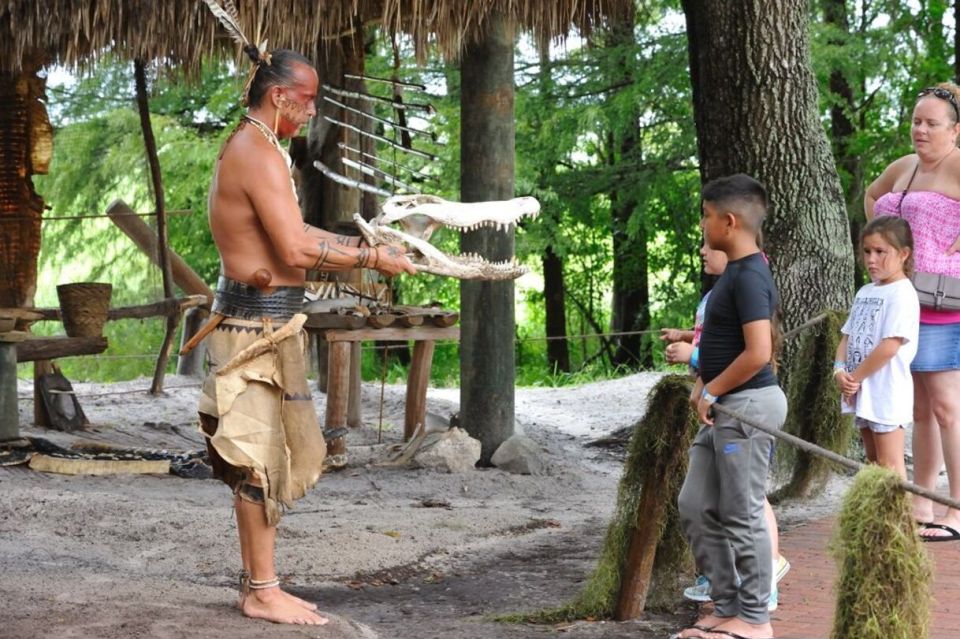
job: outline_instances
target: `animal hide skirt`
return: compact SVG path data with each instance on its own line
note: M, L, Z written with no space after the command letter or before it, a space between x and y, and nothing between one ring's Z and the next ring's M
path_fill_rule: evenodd
M318 481L327 449L307 385L305 359L306 335L301 331L271 346L268 351L223 374L216 373L241 351L272 331L270 320L251 321L227 317L206 337L210 368L203 387L199 408L201 429L205 435L214 475L226 483L242 498L251 479L256 478L262 489L268 525L277 525L283 511Z

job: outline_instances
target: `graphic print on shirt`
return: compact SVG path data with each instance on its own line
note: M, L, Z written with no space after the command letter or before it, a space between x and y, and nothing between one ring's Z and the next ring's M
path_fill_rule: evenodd
M878 334L877 324L882 314L884 298L868 297L861 298L857 297L851 312L851 332L848 343L847 354L847 363L848 371L852 371L862 363L875 347L874 336Z

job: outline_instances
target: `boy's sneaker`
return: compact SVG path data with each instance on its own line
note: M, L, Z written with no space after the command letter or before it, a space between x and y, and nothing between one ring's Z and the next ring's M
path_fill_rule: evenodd
M774 567L775 579L775 583L779 583L785 575L789 572L791 565L789 561L782 555L780 555Z
M768 611L772 612L776 610L778 606L778 588L774 585L771 591L770 597L768 601Z
M700 603L711 602L710 594L711 586L710 580L706 576L702 575L697 578L694 585L685 589L683 595L686 599Z

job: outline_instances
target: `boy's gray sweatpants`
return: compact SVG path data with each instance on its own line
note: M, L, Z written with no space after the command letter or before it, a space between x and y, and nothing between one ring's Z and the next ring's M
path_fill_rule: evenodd
M738 617L750 623L759 624L769 621L767 606L772 582L771 543L764 516L764 503L768 470L773 448L773 437L715 410L713 426L702 426L691 447L688 471L678 499L681 522L699 568L710 579L716 616ZM778 385L757 389L751 389L720 397L719 403L751 420L779 429L785 420L787 409L786 398ZM735 581L738 573L741 580L739 589Z

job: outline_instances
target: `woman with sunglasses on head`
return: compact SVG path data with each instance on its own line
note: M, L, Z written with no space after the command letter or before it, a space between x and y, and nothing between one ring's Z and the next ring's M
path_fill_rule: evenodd
M865 211L867 219L884 215L901 216L909 223L914 237L916 271L960 278L960 151L957 147L960 134L960 87L949 82L920 91L913 112L911 135L915 152L893 161L865 191ZM929 489L934 489L940 469L946 460L951 498L960 500L960 391L960 312L923 307L921 311L918 352L911 366L915 386L913 440L914 482ZM944 541L960 539L960 511L950 508L943 517L935 518L932 501L914 495L913 510L924 541Z

